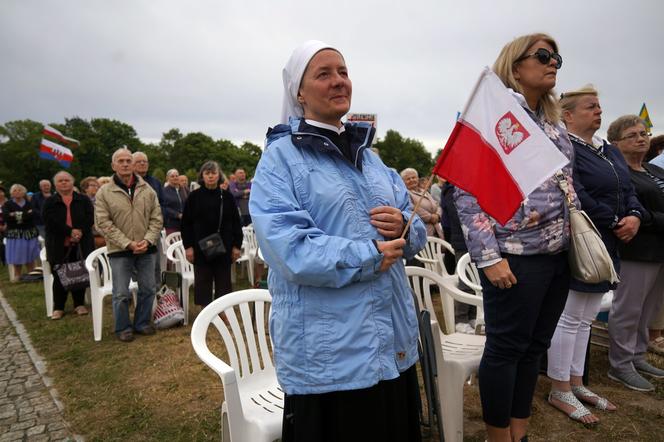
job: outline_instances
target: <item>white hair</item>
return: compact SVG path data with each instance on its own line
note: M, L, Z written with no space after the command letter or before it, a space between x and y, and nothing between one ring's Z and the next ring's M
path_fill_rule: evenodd
M419 178L419 175L416 169L412 168L404 168L400 173L400 175L403 179L406 175L413 173Z
M125 153L131 155L133 160L133 156L131 151L125 146L118 148L112 155L112 163L115 163L116 160L118 155L122 154L120 153Z

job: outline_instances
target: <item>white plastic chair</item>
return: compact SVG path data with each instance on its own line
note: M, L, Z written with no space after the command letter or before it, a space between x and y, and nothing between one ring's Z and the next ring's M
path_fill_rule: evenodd
M90 282L90 292L94 341L101 341L102 332L103 297L112 294L112 275L111 268L107 253L107 247L101 247L89 254L85 262L89 274ZM136 305L136 294L138 287L136 282L131 281L129 288L134 298L134 305Z
M53 277L50 265L47 259L46 250L45 248L42 248L40 252L40 257L42 270L45 298L46 313L49 318L52 316L54 302L53 297Z
M277 382L276 374L271 358L266 325L271 302L271 297L268 291L263 289L249 289L231 293L219 298L204 308L196 318L192 327L191 336L192 345L199 358L219 375L222 382L225 399L221 408L221 432L223 441L244 442L272 441L281 437L284 394ZM229 362L223 361L212 353L207 345L206 336L212 324L222 338L227 350ZM224 313L229 322L230 327L219 317L220 313Z
M436 355L438 392L444 431L444 437L446 441L463 441L463 386L466 380L478 370L486 339L485 336L456 333L447 334L443 333L435 317L435 313L431 296L431 288L437 286L440 294L442 303L446 330L454 330L454 313L453 300L477 306L479 312L482 304L482 298L462 291L457 288L453 278L445 278L431 271L417 267L408 266L406 270L410 286L415 293L419 309L425 308L430 311L432 318L431 324Z
M242 256L234 264L246 263L249 282L252 286L255 284L254 269L258 249L258 245L254 230L252 225L250 225L242 228L243 236Z
M164 238L164 249L165 251L174 243L182 240L181 233L182 232L176 231L178 232L173 232Z
M188 325L188 311L190 287L193 287L195 283L194 271L193 264L186 259L186 255L182 240L180 240L171 244L166 251L166 255L169 260L175 264L176 272L182 276L182 305L185 317L184 320L184 324Z
M426 245L414 258L423 263L426 269L437 273L444 276L450 276L444 264L443 260L445 253L455 254L453 247L448 242L436 237L428 236Z
M477 294L481 297L482 289L479 274L479 272L474 263L471 261L469 253L465 253L458 261L456 267L456 273L460 280Z
M166 248L165 240L166 236L165 229L162 229L160 232L158 247L159 257L158 255L160 269L161 271L166 270L167 263L167 259L165 254ZM161 281L156 281L157 285L159 285Z

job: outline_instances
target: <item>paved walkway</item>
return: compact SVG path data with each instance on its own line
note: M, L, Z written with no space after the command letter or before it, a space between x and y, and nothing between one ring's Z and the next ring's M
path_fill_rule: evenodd
M62 406L56 399L56 395L50 386L50 380L43 375L45 367L43 362L33 349L28 336L23 327L16 319L14 312L0 292L0 442L19 441L50 441L75 440L62 416Z

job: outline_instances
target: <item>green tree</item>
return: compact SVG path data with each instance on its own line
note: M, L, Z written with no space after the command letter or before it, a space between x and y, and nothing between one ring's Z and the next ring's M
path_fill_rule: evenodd
M45 178L50 179L56 172L63 168L57 162L43 159L39 157L39 148L41 143L43 124L30 120L18 120L9 122L0 127L0 179L7 188L16 182L22 184L29 190L37 190L39 180Z
M423 143L417 140L403 137L395 130L388 130L384 138L377 141L374 146L378 149L382 160L389 167L394 167L398 172L408 167L416 169L421 177L428 176L433 168L433 161L431 155L425 147Z

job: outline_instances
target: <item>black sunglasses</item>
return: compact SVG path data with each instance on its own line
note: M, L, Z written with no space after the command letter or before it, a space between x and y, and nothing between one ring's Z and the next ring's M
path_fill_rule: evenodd
M545 48L541 48L531 54L524 55L516 60L515 63L526 59L530 57L535 57L541 64L548 65L552 58L556 61L555 68L560 69L562 65L562 57L557 53L552 53Z

